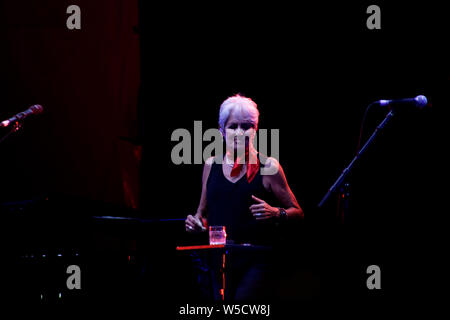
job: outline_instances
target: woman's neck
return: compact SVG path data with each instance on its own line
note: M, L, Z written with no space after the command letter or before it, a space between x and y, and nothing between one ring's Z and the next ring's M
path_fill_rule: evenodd
M225 159L224 159L226 164L234 164L236 156L236 151L233 151L227 150L225 155ZM247 155L256 156L257 154L257 153L256 149L252 146L248 148L246 148L245 153L246 159L247 157ZM244 155L240 155L242 157L245 155L243 154ZM239 155L237 156L239 157Z

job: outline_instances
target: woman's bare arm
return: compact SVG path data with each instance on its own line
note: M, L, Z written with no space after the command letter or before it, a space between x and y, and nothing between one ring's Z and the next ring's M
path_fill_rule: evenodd
M288 217L288 219L293 218L297 219L304 218L304 214L302 209L298 203L295 196L289 186L283 169L277 160L271 157L272 161L272 165L278 166L277 173L269 177L270 188L278 199L283 205Z
M281 203L287 214L288 219L300 219L304 217L303 211L296 199L287 182L287 181L283 170L277 159L270 157L265 165L269 167L267 172L272 172L275 174L268 175L264 175L263 178L268 185L270 189ZM279 217L280 213L279 209L271 206L262 199L256 198L254 195L253 198L256 203L249 208L254 215L257 220L275 217Z
M199 219L204 218L206 218L206 205L207 183L212 164L213 160L213 156L206 161L203 169L202 178L202 190L199 205L197 209L195 216L199 218Z
M202 178L202 188L200 200L197 210L194 216L190 215L189 214L185 222L187 232L188 231L201 231L202 229L198 224L198 222L201 222L203 226L206 224L206 218L207 214L206 209L207 198L206 200L207 188L207 183L209 175L213 161L213 156L206 161L203 169Z

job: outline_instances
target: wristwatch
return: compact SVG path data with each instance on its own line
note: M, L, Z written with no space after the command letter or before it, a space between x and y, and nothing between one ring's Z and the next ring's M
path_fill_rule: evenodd
M287 214L286 210L282 208L278 208L280 212L279 219L281 221L286 221L287 219Z

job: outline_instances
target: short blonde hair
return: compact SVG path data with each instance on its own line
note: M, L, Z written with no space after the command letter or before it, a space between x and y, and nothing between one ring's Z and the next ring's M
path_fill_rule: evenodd
M259 119L259 112L257 108L257 104L251 99L238 94L228 98L221 104L219 114L219 124L222 135L224 132L225 126L232 111L238 110L245 115L245 118L249 120L255 127L257 130Z

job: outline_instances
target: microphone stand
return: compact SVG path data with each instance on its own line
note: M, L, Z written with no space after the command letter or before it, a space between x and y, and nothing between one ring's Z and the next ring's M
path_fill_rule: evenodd
M13 133L19 131L22 126L22 123L18 121L15 121L15 122L11 124L11 128L10 128L9 132L0 139L0 143L2 142Z
M373 141L378 134L384 127L388 122L394 115L394 111L395 110L391 109L382 122L377 126L375 130L367 141L362 148L358 151L356 155L347 167L343 170L341 174L335 182L329 189L318 205L320 209L328 199L342 184L347 176L350 172L354 165L363 153ZM339 200L340 207L340 211L342 211L340 219L341 217L342 223L348 215L348 211L349 205L348 206L349 190L349 184L345 183L343 188L340 190L341 192ZM343 205L342 206L341 201L344 201Z

